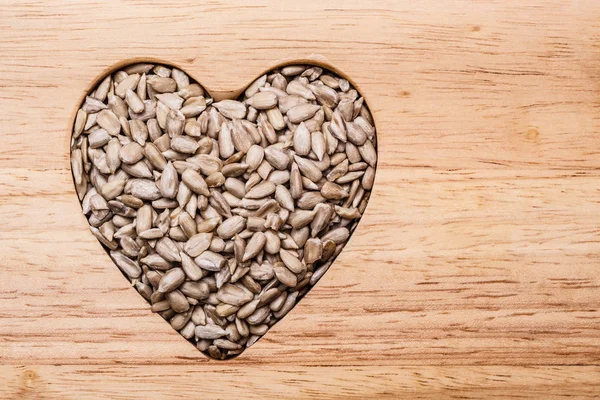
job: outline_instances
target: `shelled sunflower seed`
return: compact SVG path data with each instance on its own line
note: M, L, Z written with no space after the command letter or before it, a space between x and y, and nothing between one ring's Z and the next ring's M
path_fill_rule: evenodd
M85 99L75 118L72 136L71 163L75 187L91 229L120 270L157 313L204 353L218 360L233 357L252 345L293 308L306 292L323 276L349 239L367 205L373 184L377 159L375 125L363 99L347 80L317 66L293 65L273 70L254 81L239 99L214 102L207 92L184 72L169 66L144 63L131 65L106 77Z

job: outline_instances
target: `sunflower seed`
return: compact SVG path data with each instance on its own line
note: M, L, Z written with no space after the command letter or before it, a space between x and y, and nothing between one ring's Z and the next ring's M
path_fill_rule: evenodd
M199 256L210 247L211 242L212 238L212 233L198 233L190 238L184 245L184 251L192 257L197 257Z
M226 118L233 119L241 119L245 117L247 111L246 106L242 103L238 101L232 100L223 100L212 105Z
M213 101L203 88L178 68L139 62L105 77L85 99L76 114L72 132L71 165L75 186L93 235L109 250L111 257L153 309L200 350L215 358L231 358L256 342L323 276L348 240L364 210L373 187L377 159L374 121L362 97L347 81L317 66L290 65L261 76L236 100Z

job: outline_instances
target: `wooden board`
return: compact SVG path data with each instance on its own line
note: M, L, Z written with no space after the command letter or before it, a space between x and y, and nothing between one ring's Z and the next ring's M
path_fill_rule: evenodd
M213 1L142 2L138 1L4 0L0 2L0 372L0 397L49 399L181 397L227 397L281 398L522 397L599 396L600 390L600 5L596 0L456 1ZM376 118L380 152L376 183L370 205L353 238L327 275L286 318L240 358L225 362L209 361L162 321L130 287L91 234L80 211L69 171L68 144L74 109L92 81L113 64L135 57L159 58L179 64L213 93L223 96L237 91L264 70L284 60L318 57L351 77L367 98Z

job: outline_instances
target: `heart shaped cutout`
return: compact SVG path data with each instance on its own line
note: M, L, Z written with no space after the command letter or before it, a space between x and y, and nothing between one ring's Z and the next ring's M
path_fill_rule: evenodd
M196 348L215 359L231 358L249 348L276 323L281 320L325 273L343 249L364 213L374 181L377 159L375 126L363 98L348 81L322 65L284 65L271 70L252 82L236 100L228 99L215 102L203 87L178 68L158 63L135 63L104 76L82 102L75 116L71 144L71 164L75 187L90 228L120 270L152 308Z

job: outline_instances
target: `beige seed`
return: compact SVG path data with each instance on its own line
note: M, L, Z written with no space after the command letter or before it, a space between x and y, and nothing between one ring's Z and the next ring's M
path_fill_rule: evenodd
M183 104L184 99L174 93L162 93L156 95L156 97L160 103L165 105L171 110L180 110Z
M271 144L277 143L277 135L274 128L269 121L267 115L264 113L260 113L257 119L257 123L258 129L261 135ZM284 123L285 125L285 120Z
M348 197L348 193L339 185L329 181L324 183L321 189L321 194L325 199L332 200L340 200L344 198Z
M318 131L311 133L311 148L314 152L320 162L326 153L326 147L324 137L322 133Z
M203 175L207 176L215 172L221 171L223 167L222 161L217 157L207 154L199 154L195 156L187 159L189 162L195 164Z
M180 251L176 244L168 237L163 237L156 242L155 248L156 252L160 255L166 260L172 262L181 262Z
M323 249L321 240L317 238L311 238L306 241L304 248L304 261L308 264L312 264L321 259Z
M344 120L339 111L335 110L333 114L331 122L328 127L328 131L337 139L345 143L347 139L346 132L346 125Z
M373 187L374 182L375 178L375 170L373 167L369 166L365 171L365 172L362 178L362 188L367 191L372 189Z
M196 97L191 97L186 100L183 104L183 106L180 110L183 115L188 118L197 116L206 109L207 105L206 99L201 96Z
M269 308L267 307L261 307L263 308L258 308L256 311L246 318L246 322L251 325L257 325L263 322L268 316L271 312Z
M224 303L237 306L241 306L246 303L252 300L253 296L251 292L241 286L229 284L225 284L217 291L217 298Z
M257 169L262 162L264 157L264 150L262 146L256 145L252 145L248 150L246 156L246 163L248 166L248 171L252 172Z
M194 138L187 136L181 135L183 136L176 136L172 137L171 142L171 148L176 151L181 153L188 154L194 154L199 147L198 142Z
M161 171L165 168L167 164L166 160L158 148L152 143L147 143L144 149L144 155L148 160L157 170Z
M161 293L166 293L174 290L178 288L185 280L185 275L184 271L180 268L172 268L164 274L160 281L158 286L157 291Z
M290 175L289 171L285 170L275 170L270 173L267 179L270 183L271 182L276 185L281 185L286 184L288 181L289 183Z
M276 73L271 83L272 87L276 88L284 92L287 86L287 82L286 78L282 75L278 73Z
M159 199L161 195L160 191L153 181L145 179L135 179L128 182L131 182L131 190L130 194L140 199L153 201Z
M290 211L290 212L294 211L294 200L290 192L285 186L281 185L277 185L275 191L275 198L279 203L282 207Z
M283 116L281 112L278 108L272 108L268 110L267 109L266 114L268 121L269 122L273 129L278 130L284 129L286 125Z
M125 117L125 118L129 117L127 103L119 97L109 92L108 97L108 106L111 111L116 115L120 117ZM88 120L87 118L86 124L90 122L91 115L88 115ZM89 129L87 124L85 129ZM95 123L95 118L92 124Z
M254 140L251 135L242 125L238 123L234 123L231 127L231 136L232 142L236 150L245 153L247 153L250 147L254 144Z
M351 122L347 122L346 125L347 135L347 139L352 143L357 146L362 146L367 140L367 135L359 125L355 123Z
M204 196L210 196L210 193L208 189L208 186L202 176L192 169L188 169L183 172L182 177L182 181L195 193L200 194Z
M212 190L210 198L210 204L218 213L224 217L228 218L232 216L231 209L224 196L220 192L216 190Z
M294 133L293 140L294 146L294 150L298 155L305 156L309 155L311 148L311 134L305 124L302 121Z
M121 98L121 99L125 98L127 90L131 90L135 89L138 83L140 78L139 74L135 73L128 76L119 83L118 84L115 89L115 94Z
M297 279L296 275L287 268L283 262L276 262L273 266L274 273L278 280L283 284L289 287L294 287L297 283Z
M143 121L139 120L129 120L129 126L131 134L131 138L141 146L143 146L148 138L148 130L147 126Z
M289 164L290 160L288 156L282 151L273 146L268 146L264 151L264 156L266 161L272 166L277 169L281 170L285 170Z
M123 191L125 184L125 180L115 179L103 185L100 191L105 200L111 200L115 198L120 195Z
M160 179L159 188L163 197L170 199L175 199L179 185L179 181L177 172L173 166L172 162L168 162L163 171Z
M263 281L272 279L274 275L273 267L270 263L265 262L261 264L256 263L252 263L252 264L248 273L250 277L257 281Z
M227 317L236 313L239 309L239 307L237 306L232 305L224 303L221 303L216 306L216 314L221 317ZM225 341L229 343L233 343L227 340L223 339ZM215 342L217 342L216 339Z
M320 104L325 105L332 108L336 106L339 100L339 96L335 90L325 85L310 85L309 87L315 96L317 100Z
M119 157L121 161L127 164L134 164L140 161L144 156L144 148L136 142L132 142L120 148L119 153Z
M302 196L298 199L296 203L298 208L305 210L311 210L318 204L323 203L327 200L317 191L307 191L309 192L304 192Z
M239 101L226 99L213 104L213 105L221 114L227 118L232 119L241 119L245 117L247 110L245 105Z
M224 122L221 126L221 128L218 134L219 150L221 158L226 159L230 157L234 154L235 150L234 144L232 138L231 131L228 124Z
M248 165L239 163L233 163L224 166L221 172L226 177L236 177L240 176L244 174L248 168Z
M199 282L185 282L178 288L182 293L187 296L196 299L205 299L209 296L210 288L206 282L201 281Z
M301 104L294 107L287 112L287 116L290 122L297 124L303 121L305 121L313 117L317 111L318 111L322 108L320 106L311 104Z
M217 229L217 235L224 239L230 239L236 234L240 232L244 229L246 221L243 217L239 216L232 216L221 223L221 224Z
M121 165L121 160L119 155L121 147L120 141L116 138L112 138L109 142L106 147L106 161L107 165L110 170L110 172L114 174Z
M187 99L191 97L195 97L204 96L204 91L202 87L198 84L196 83L192 83L185 87L179 90L178 90L177 94L182 97L182 98Z
M226 335L228 333L223 329L216 325L207 324L203 325L196 326L195 331L195 335L200 338L205 339L217 339Z
M73 135L73 139L75 139L79 137L83 131L86 124L87 116L86 112L81 109L80 108L77 112L75 121L74 126Z
M280 250L281 246L281 240L277 234L273 231L268 229L265 233L267 240L267 241L265 245L265 251L269 254L278 254Z
M306 66L302 65L288 65L290 66L286 66L281 69L281 74L285 76L293 76L302 74L307 68Z
M336 204L335 208L335 212L341 217L347 219L356 219L361 217L360 211L355 208L350 208L338 206Z
M350 172L341 177L337 179L336 180L335 182L342 185L353 181L361 177L364 173L364 171L356 171L354 172Z
M310 222L311 230L311 236L314 237L326 227L331 219L334 211L330 204L318 204L314 209L314 219Z
M147 87L147 76L144 72L141 76L136 88L136 93L141 100L143 101L147 99L148 92Z
M220 172L212 172L205 180L209 188L218 187L222 186L226 181L226 179L224 175Z
M307 103L307 100L301 97L293 95L286 95L288 96L281 97L279 100L279 108L282 113L286 114L289 110L298 105Z
M208 232L212 232L218 225L220 221L220 218L209 218L196 225L198 226L197 227L197 232L199 233Z
M348 160L346 159L345 159L334 167L327 175L326 178L328 181L332 182L343 176L348 172L349 164Z
M342 99L339 103L336 112L339 112L343 119L347 122L349 122L352 118L354 110L353 102L350 100L346 99Z
M98 129L88 135L89 148L93 149L97 149L107 144L111 139L111 137L105 129Z
M225 258L219 254L206 250L199 256L195 258L195 262L202 268L209 271L213 271L213 272L222 270L225 266L227 262Z
M74 149L71 154L71 165L72 171L76 184L82 184L83 180L83 160L82 151L79 149Z
M125 97L126 102L132 110L136 113L140 113L144 111L145 106L142 100L137 94L137 93L130 89L127 89Z
M112 85L112 78L109 74L109 76L105 77L102 81L98 86L93 97L98 100L102 102L104 102Z
M347 240L349 236L349 232L347 228L343 227L339 228L337 228L330 231L323 235L321 239L324 242L328 240L331 240L337 244L339 244L343 243Z
M301 175L297 164L293 163L291 168L290 175L290 193L294 199L300 198L303 192L302 176Z
M192 257L197 257L199 256L210 247L211 242L212 238L212 233L198 233L190 238L184 245L184 251Z
M245 96L249 98L250 97L251 97L257 93L260 87L264 86L267 80L267 75L263 75L257 79L249 85L247 89L245 91Z
M158 93L162 93L173 92L176 90L176 81L168 77L164 77L155 75L148 75L147 78L147 82L150 87Z
M128 108L128 114L131 119L137 119L142 121L146 121L156 117L156 100L144 100L144 111L140 113L136 113L132 110Z
M368 163L371 167L375 168L377 161L377 156L375 148L371 141L366 141L363 145L358 147L358 150L363 160Z
M165 128L167 133L171 138L173 142L174 138L183 134L185 123L185 117L180 111L176 110L170 110L167 114L165 124Z
M291 95L296 95L301 97L307 100L314 100L316 99L309 87L303 84L299 80L294 80L288 83L286 88L286 92Z
M248 100L248 104L254 108L258 110L267 110L271 108L276 107L278 100L276 95L270 92L258 92Z
M184 295L178 290L174 290L166 293L165 298L169 303L171 309L177 313L182 313L188 311L190 307L189 303Z
M115 263L121 270L121 271L131 279L138 278L142 272L142 270L137 262L132 260L124 255L117 251L111 251L110 254L111 257Z
M294 155L294 159L302 175L309 179L313 182L318 182L322 178L322 174L319 168L315 164L312 160Z
M238 312L237 313L237 317L241 319L244 319L248 317L252 314L254 313L257 308L260 301L259 299L256 299L249 302L248 302L241 307L240 307Z
M275 192L276 187L273 183L268 181L265 181L255 186L246 193L245 197L249 199L260 199L269 196Z
M287 268L291 271L295 273L301 273L306 270L306 266L291 252L285 249L281 249L279 254L283 262Z
M257 256L259 252L263 249L266 243L267 239L263 232L256 232L248 242L245 251L242 261L243 262L247 261Z

